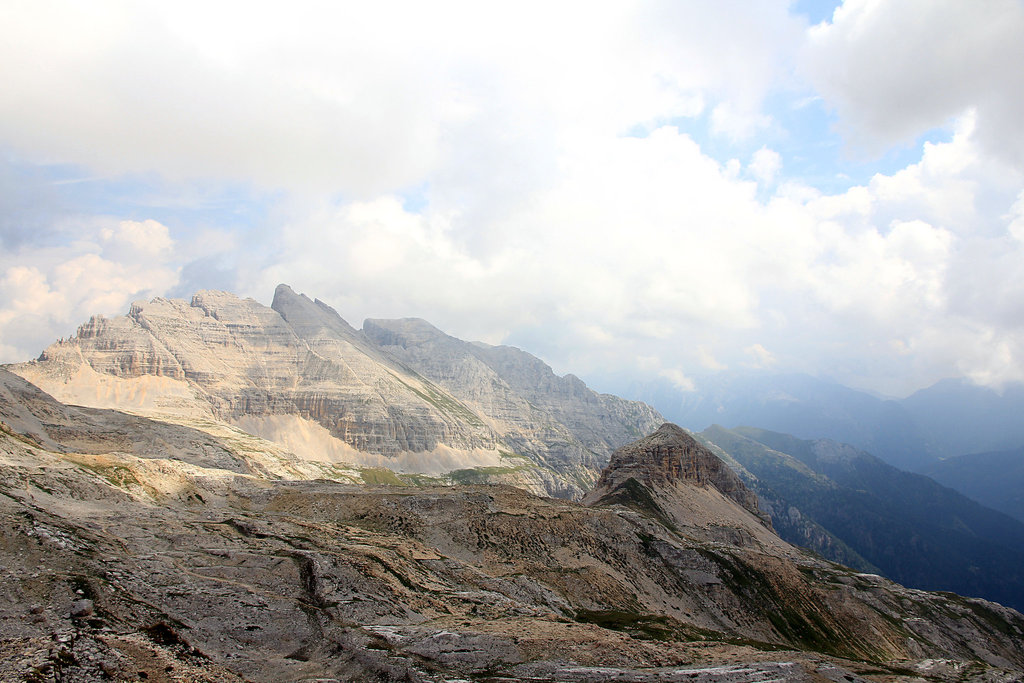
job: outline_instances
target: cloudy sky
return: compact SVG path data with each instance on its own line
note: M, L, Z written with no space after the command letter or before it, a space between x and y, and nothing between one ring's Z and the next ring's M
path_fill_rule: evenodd
M901 395L953 375L992 385L1024 378L1024 7L1022 0L940 0L569 2L64 2L0 2L0 362L28 359L96 313L123 314L132 300L225 288L268 304L279 281L331 304L357 328L365 317L423 317L457 337L517 345L601 387L611 376L662 377L685 389L706 372L757 369L806 372L889 395Z

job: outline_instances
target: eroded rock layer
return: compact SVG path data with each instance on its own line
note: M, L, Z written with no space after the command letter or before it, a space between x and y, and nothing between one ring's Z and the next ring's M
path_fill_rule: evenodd
M436 475L464 468L485 468L489 479L523 484L535 491L570 497L582 495L614 448L655 427L661 417L646 405L595 393L573 377L559 378L540 360L514 349L473 345L450 338L428 325L427 343L411 344L410 325L399 320L367 323L368 334L354 329L330 307L280 285L270 307L223 292L199 291L190 302L161 298L133 304L127 316L109 319L94 316L73 338L52 344L36 361L11 368L64 402L94 407L123 409L147 415L204 418L245 425L265 438L277 439L285 416L324 428L326 436L308 427L288 431L297 453L327 453L356 465L377 466ZM310 443L296 443L296 434L309 434ZM340 442L332 447L324 437Z
M759 525L770 526L770 518L759 509L757 496L726 463L682 428L666 422L654 433L620 448L613 453L610 464L602 473L595 487L583 501L589 504L597 504L608 500L640 495L651 495L677 507L684 498L699 506L696 500L723 497L737 504L743 510L759 520ZM705 520L710 515L686 513L679 509L677 523L688 525L688 515Z

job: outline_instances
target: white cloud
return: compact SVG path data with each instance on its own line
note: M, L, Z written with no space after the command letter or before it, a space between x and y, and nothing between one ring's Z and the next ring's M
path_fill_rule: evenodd
M682 371L673 367L672 369L664 369L660 372L660 376L670 381L678 390L686 392L691 392L695 390L696 386L693 380Z
M1020 242L1024 243L1024 189L1018 196L1017 200L1011 207L1007 217L1009 221L1008 231L1010 235Z
M1003 158L1020 168L1024 168L1024 140L1017 132L1024 113L1024 39L1024 6L1018 0L987 0L983 2L963 2L959 0L846 0L835 12L832 22L813 27L802 61L803 68L829 104L837 108L842 126L856 144L873 147L875 151L892 144L909 143L928 129L947 126L950 121L974 109L978 118L977 134L989 152Z
M748 169L752 176L763 184L768 185L773 183L782 166L782 161L781 156L775 151L766 147L761 147L758 151L753 154Z
M767 128L771 122L771 118L765 115L737 110L735 106L728 102L723 102L714 107L711 114L711 128L716 134L726 136L734 141L746 140L751 137L760 129Z
M728 366L718 361L707 347L703 345L701 345L696 348L698 361L701 367L706 369L715 371L728 369Z
M0 362L13 362L32 358L60 336L65 336L93 314L123 314L131 301L163 294L177 283L178 273L174 264L173 245L166 227L152 220L143 222L123 221L111 224L108 220L77 226L78 239L67 247L23 247L0 255L0 353Z
M744 351L749 359L747 365L754 368L769 368L777 364L777 360L773 354L760 344L754 344L744 349Z
M174 244L167 227L152 219L141 221L120 221L114 226L101 229L99 235L105 254L122 261L129 261L135 259L150 259L169 254Z
M806 27L778 2L650 3L610 7L584 3L298 3L285 12L272 4L127 3L92 6L46 1L11 6L0 24L0 62L13 66L0 93L0 140L28 162L82 163L89 171L235 183L271 207L259 228L149 219L138 205L114 218L73 216L36 241L23 229L0 223L7 250L0 262L0 350L9 359L30 355L95 312L117 313L131 300L213 279L238 282L242 293L265 301L279 281L327 301L357 326L363 317L422 316L461 338L515 342L567 371L592 375L613 368L665 376L686 386L689 370L761 365L823 373L896 394L958 371L988 381L1024 375L1022 175L1010 165L1020 150L1020 42L1020 4L993 0L983 8L938 0L847 1L797 55ZM785 174L796 165L763 102L772 95L808 97L791 75L797 59L836 113L852 147L910 141L929 128L947 126L952 138L924 145L916 162L833 195L796 183ZM704 149L684 128L698 116L713 138ZM707 155L720 143L736 158L725 161ZM0 203L20 207L16 193L0 192Z
M543 181L564 137L618 133L653 120L696 115L708 98L723 103L737 122L758 117L761 98L780 77L803 24L787 15L787 2L698 5L658 1L639 8L531 2L503 5L470 2L410 3L298 2L283 13L276 3L123 2L91 5L45 0L6 8L0 31L0 61L8 66L0 96L0 135L24 153L118 173L157 170L168 178L228 178L295 190L337 192L366 198L411 187L436 174L439 194L454 193L457 201L484 185L478 168L500 173L501 188L486 199ZM704 58L713 47L716 59Z

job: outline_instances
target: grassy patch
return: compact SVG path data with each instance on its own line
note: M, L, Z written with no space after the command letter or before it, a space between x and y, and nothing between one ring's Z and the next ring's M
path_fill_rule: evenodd
M395 475L409 486L420 487L442 485L446 483L442 478L424 474L416 473L403 473Z
M672 642L718 642L755 648L763 651L784 650L783 646L745 638L739 638L715 631L683 623L669 616L647 614L621 610L578 610L574 619L580 623L590 623L606 629L622 632L640 640L654 640Z
M515 473L531 469L531 467L526 465L518 465L516 466L495 466L471 468L458 470L452 472L447 475L453 484L464 485L483 484L488 483L491 477Z
M344 475L348 481L359 484L404 487L421 487L446 484L444 479L429 475L417 473L397 473L392 470L382 467L358 468L357 472L348 469L348 474Z
M665 616L614 610L584 610L577 611L575 618L576 622L593 624L605 629L624 632L635 638L649 640L670 641L679 639L679 624L670 618Z
M402 479L394 471L384 468L368 468L364 469L360 469L360 474L364 483L368 485L409 486L410 484Z
M486 426L479 416L464 405L450 396L435 389L429 381L425 380L423 384L424 390L417 389L394 374L390 373L395 379L423 400L444 413L477 427L482 427Z
M154 498L160 495L159 491L139 480L131 468L123 464L107 463L92 459L68 457L75 464L99 476L113 486L122 490L141 489Z

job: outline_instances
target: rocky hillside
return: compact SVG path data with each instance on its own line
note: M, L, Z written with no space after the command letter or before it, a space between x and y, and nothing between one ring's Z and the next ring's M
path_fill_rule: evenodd
M745 537L766 539L775 535L765 533L760 527L772 528L770 518L759 510L757 497L724 462L684 430L667 422L655 432L616 451L593 490L582 501L590 505L622 504L643 511L653 512L673 528L692 527L694 520L699 520L703 530L720 528L731 542L742 544L735 534L741 531Z
M324 480L283 480L266 476L237 442L171 423L157 423L111 410L64 407L18 378L6 375L0 398L0 680L278 681L326 679L361 681L680 681L749 683L772 680L834 681L1017 680L1024 671L1024 615L990 602L912 590L817 559L784 543L759 516L751 495L714 456L672 425L618 451L586 505L538 496L507 486L362 487Z
M126 316L109 319L97 316L80 327L76 336L49 346L37 360L10 368L66 403L99 408L114 408L152 417L222 422L275 442L306 460L483 481L502 481L550 494L574 498L588 488L613 449L655 428L662 420L649 406L593 392L575 377L557 377L543 362L516 349L469 344L449 337L421 321L370 321L365 332L352 328L332 308L280 285L270 307L223 292L198 292L190 302L164 299L134 303Z
M594 392L573 375L558 376L538 358L516 348L465 342L445 334L425 321L417 319L385 320L371 319L364 322L363 332L381 348L420 374L462 400L491 424L499 425L505 440L517 452L545 452L552 463L570 462L599 470L608 462L608 454L624 443L652 431L660 417L646 404ZM624 426L630 437L623 441Z

